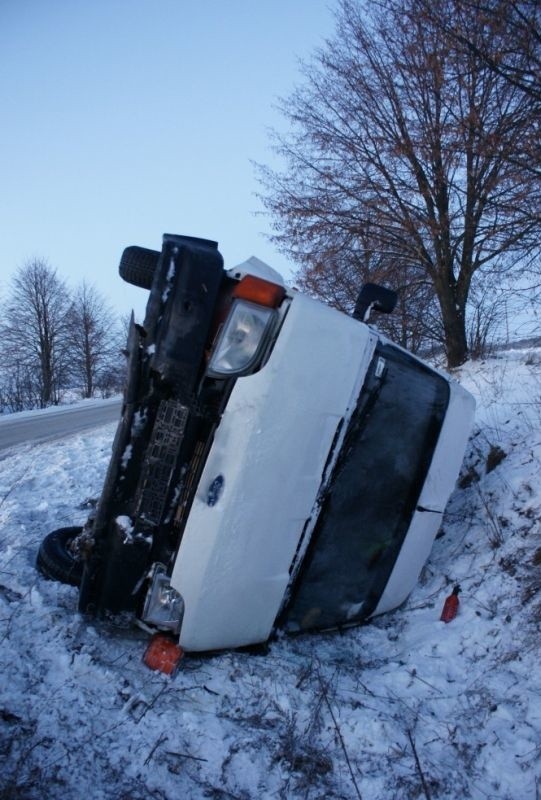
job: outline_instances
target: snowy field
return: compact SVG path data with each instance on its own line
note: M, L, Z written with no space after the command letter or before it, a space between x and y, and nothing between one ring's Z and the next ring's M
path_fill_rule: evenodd
M40 540L50 529L84 522L89 499L98 496L108 461L114 424L60 441L3 451L0 462L0 797L4 800L108 799L133 800L192 798L273 798L393 800L425 799L541 800L541 671L539 660L541 613L541 351L506 351L504 358L466 365L459 378L477 396L478 414L461 478L421 581L403 608L348 633L275 640L266 657L231 652L210 658L186 658L175 680L149 671L141 662L147 637L140 631L91 624L76 614L77 590L43 579L33 567ZM448 626L439 621L442 603L456 581L462 586L460 612Z

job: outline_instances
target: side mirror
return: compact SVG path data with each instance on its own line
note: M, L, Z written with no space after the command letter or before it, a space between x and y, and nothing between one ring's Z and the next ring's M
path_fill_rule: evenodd
M373 310L388 314L392 312L396 306L398 296L395 291L373 283L366 283L362 287L359 293L353 313L354 318L363 322L367 322L371 311Z

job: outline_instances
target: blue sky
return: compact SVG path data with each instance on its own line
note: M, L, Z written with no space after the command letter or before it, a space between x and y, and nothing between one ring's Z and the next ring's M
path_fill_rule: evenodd
M290 265L261 234L270 232L270 220L254 213L263 209L254 194L259 190L251 161L275 164L267 131L271 127L283 127L285 123L273 107L278 97L287 96L301 79L297 59L306 59L333 31L333 0L112 0L0 0L0 99L2 110L0 161L0 291L6 291L12 271L33 256L45 257L73 287L84 278L94 284L121 313L133 307L142 315L147 293L121 282L116 269L123 247L134 243L160 250L163 231L217 239L228 267L256 254L288 277Z

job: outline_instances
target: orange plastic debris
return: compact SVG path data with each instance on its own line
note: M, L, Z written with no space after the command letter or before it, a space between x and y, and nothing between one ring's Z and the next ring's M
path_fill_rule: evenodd
M459 600L458 595L460 591L460 586L456 585L453 590L452 594L446 598L440 618L441 621L447 623L453 620L457 615L459 607Z
M153 635L143 657L143 661L150 669L159 671L169 675L174 675L178 668L185 651L171 638L165 634L158 633Z

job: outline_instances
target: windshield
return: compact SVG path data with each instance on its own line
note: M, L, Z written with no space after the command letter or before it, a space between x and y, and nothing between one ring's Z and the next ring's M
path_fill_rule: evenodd
M379 345L352 421L304 563L300 571L291 601L285 612L285 624L288 630L335 627L365 619L376 607L404 540L427 474L448 403L449 389L446 380L392 345Z

